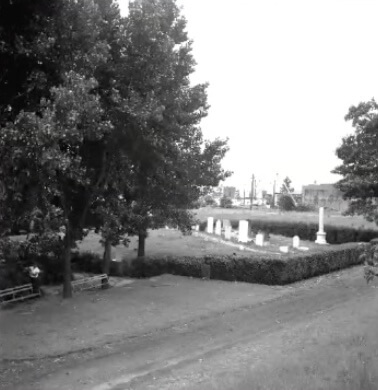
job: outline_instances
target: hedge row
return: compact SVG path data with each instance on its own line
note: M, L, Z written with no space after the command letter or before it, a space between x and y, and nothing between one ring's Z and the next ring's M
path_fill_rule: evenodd
M252 220L248 220L250 229L252 232L256 233L261 230L271 234L275 234L290 237L297 235L303 240L310 241L315 241L318 228L318 224L314 223L310 223L286 221L271 221L254 219ZM341 244L351 242L369 242L374 238L378 238L378 230L368 229L358 229L351 227L346 227L329 225L325 225L326 238L328 243L333 244ZM239 220L230 220L233 229L238 229ZM202 231L206 230L207 222L202 222L200 225L200 230Z
M324 249L315 253L300 253L288 255L284 255L280 258L270 257L226 256L184 257L142 258L134 260L131 264L124 262L112 262L111 275L135 277L151 277L167 273L169 274L201 278L207 275L212 279L231 281L238 281L271 285L283 285L348 267L362 263L360 257L364 244L343 244L337 247ZM101 260L99 256L87 253L79 256L75 262L75 269L88 272L101 273Z
M171 257L136 260L131 267L129 276L140 277L149 277L167 273L176 275L196 277L204 277L204 264L210 267L210 278L219 280L236 281L274 285L282 285L338 270L362 263L360 256L364 246L360 244L343 244L338 247L313 253L300 253L279 258L260 258L225 256L208 256L204 258L192 257L185 257L177 258Z

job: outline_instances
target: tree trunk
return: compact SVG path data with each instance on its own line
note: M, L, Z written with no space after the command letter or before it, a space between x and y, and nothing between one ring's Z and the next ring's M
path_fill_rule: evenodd
M145 255L145 244L146 236L147 236L146 232L139 232L138 241L138 257L144 257Z
M72 292L71 279L72 275L71 270L71 231L70 227L68 222L68 224L66 224L66 232L64 242L64 271L63 294L63 298L71 298L72 296Z
M102 269L103 273L109 276L110 269L111 255L111 250L112 250L111 246L111 242L108 240L106 240L104 245L105 247L103 259L103 265ZM102 288L108 288L108 286L109 286L107 281L103 279L102 282Z

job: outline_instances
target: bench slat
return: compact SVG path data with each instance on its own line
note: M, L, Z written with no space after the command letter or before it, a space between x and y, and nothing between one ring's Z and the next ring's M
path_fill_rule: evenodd
M102 286L103 285L103 281L106 280L106 284L110 283L109 282L108 277L105 273L101 275L94 275L96 276L81 279L71 282L72 288L74 292L77 291L87 290L90 289Z

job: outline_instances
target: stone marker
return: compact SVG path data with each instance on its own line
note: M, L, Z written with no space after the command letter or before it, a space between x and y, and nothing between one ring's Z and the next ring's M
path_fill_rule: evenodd
M281 246L280 245L279 250L284 253L288 253L289 251L289 247L287 246Z
M223 222L223 226L224 230L227 226L229 226L231 227L231 223L230 220L226 219L223 219L222 224Z
M195 231L197 231L197 233L200 229L200 225L196 224L198 225L195 225Z
M319 230L317 233L317 238L315 242L315 243L320 244L327 244L326 239L326 234L324 231L324 207L320 207L319 210Z
M221 235L222 225L221 220L217 220L216 223L215 230L215 234L217 235Z
M300 244L300 239L297 235L293 237L293 245L292 243L293 248L299 248Z
M214 218L212 217L208 217L207 222L207 233L212 234L213 234L214 224Z
M248 241L248 226L249 224L247 220L240 220L239 223L239 234L238 241L241 242L247 243Z
M262 233L257 233L256 236L255 240L255 244L258 246L264 246L264 234Z
M226 226L225 229L225 239L227 240L231 240L232 233L232 229L231 226Z

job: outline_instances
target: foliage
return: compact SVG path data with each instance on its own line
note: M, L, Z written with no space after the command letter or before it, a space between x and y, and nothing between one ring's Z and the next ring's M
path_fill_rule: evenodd
M302 212L307 212L312 211L312 212L316 211L317 208L314 205L301 203L295 207L295 211Z
M222 197L220 200L220 207L225 208L232 208L232 200L230 198L226 197Z
M280 210L287 211L291 211L295 209L295 205L293 200L291 196L289 195L283 194L285 195L281 195L278 201L278 205Z
M216 205L216 201L214 199L211 195L205 195L203 199L205 204L205 206L212 206Z
M281 235L287 237L291 237L298 235L302 240L315 241L317 236L318 224L314 223L310 223L289 221L271 221L264 219L254 219L248 220L250 229L256 234L259 230L272 234ZM351 242L369 242L373 239L378 237L378 230L360 229L349 227L329 225L325 225L326 237L328 243L333 244L341 244ZM230 220L231 225L233 229L238 229L239 220ZM207 222L205 221L200 223L200 231L206 231Z
M327 273L361 263L360 257L361 251L360 245L354 244L344 244L326 251L304 254L290 255L279 258L266 256L257 259L249 257L231 256L181 257L148 258L132 263L128 271L130 276L137 277L148 277L160 275L165 273L202 278L203 274L203 264L210 266L210 274L212 279L232 281L239 281L272 285L282 285Z
M345 199L350 199L350 204L348 212L350 215L357 214L363 215L369 221L374 221L378 224L378 210L376 200L378 196L378 183L377 179L378 169L378 106L374 99L361 103L357 107L352 106L344 119L351 121L356 133L343 138L341 146L337 149L336 154L338 158L342 160L342 164L335 168L333 172L344 176L336 185L343 193Z
M365 262L364 263L364 276L367 282L368 283L378 276L378 245L377 240L372 240L371 244L366 245L365 248L364 252L360 257L361 261Z
M20 103L2 126L0 138L0 181L2 185L0 229L6 235L14 221L35 225L39 229L57 231L61 225L65 225L65 272L64 297L70 296L70 253L75 241L82 236L90 215L96 227L101 229L109 261L111 243L118 243L125 232L139 235L143 248L147 229L160 227L168 223L177 225L184 232L189 232L194 218L189 212L204 188L217 185L231 173L222 170L221 161L228 149L227 140L204 141L199 123L207 114L207 84L191 86L189 77L194 71L195 62L192 55L192 44L185 31L186 22L174 0L150 0L131 2L128 18L121 18L116 4L111 0L84 0L63 2L58 8L48 8L49 14L44 23L34 23L44 14L40 9L44 3L37 0L30 21L22 19L25 29L6 30L12 35L6 42L27 37L21 49L35 54L36 58L26 65L18 91L30 91L29 75L38 72L37 82L32 85L42 87L33 95L32 104ZM0 34L0 41L14 61L20 53L8 47ZM15 11L13 4L7 0L7 12Z
M60 283L63 281L63 264L62 260L63 256L64 245L59 236L50 232L46 232L40 235L34 235L28 240L17 240L6 238L0 239L0 255L2 259L3 273L5 280L1 280L0 289L10 287L29 282L25 268L31 264L36 264L41 268L42 272L41 276L43 283L47 284Z
M294 192L294 188L292 187L291 186L291 181L289 177L286 177L283 181L283 183L281 187L280 192L282 194L286 194Z

